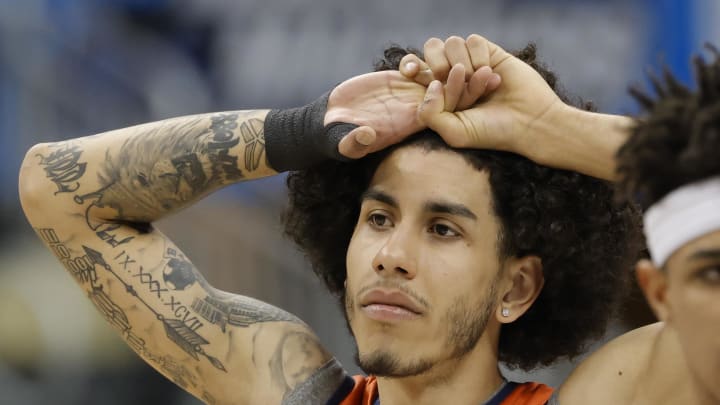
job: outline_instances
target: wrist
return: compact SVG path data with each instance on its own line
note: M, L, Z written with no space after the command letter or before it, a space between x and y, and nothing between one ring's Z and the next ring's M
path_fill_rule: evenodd
M562 142L562 137L570 131L569 123L581 117L577 117L579 110L572 108L558 99L538 118L533 119L524 134L524 136L518 137L515 143L512 147L519 153L539 163L546 164L548 160L552 160L553 152L557 143Z
M338 145L343 136L357 126L352 124L335 123L325 126L324 122L329 96L329 92L306 106L290 109L272 110L267 114L264 125L264 134L267 157L269 165L278 172L303 169L329 159L346 160L338 151Z
M632 122L631 118L618 115L605 114L581 110L558 101L541 119L537 120L535 125L523 139L522 151L525 156L540 164L580 172L580 173L607 180L613 180L615 176L615 154L626 138Z

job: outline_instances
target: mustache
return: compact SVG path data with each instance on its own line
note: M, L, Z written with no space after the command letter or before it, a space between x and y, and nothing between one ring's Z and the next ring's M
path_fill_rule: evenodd
M377 288L397 290L411 297L426 310L429 310L431 307L427 299L426 299L404 284L396 281L384 280L380 280L361 288L354 296L359 297L368 291Z

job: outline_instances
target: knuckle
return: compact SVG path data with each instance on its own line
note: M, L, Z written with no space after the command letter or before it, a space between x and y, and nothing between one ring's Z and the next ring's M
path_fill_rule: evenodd
M407 54L402 58L400 62L400 66L403 67L407 64L411 62L419 63L418 62L418 58L416 55L412 54Z
M429 70L425 70L419 74L419 79L428 84L434 80L433 72L428 69Z
M470 34L467 39L468 41L479 42L487 41L487 39L483 36L479 34Z
M444 43L443 42L443 41L438 38L434 37L429 38L424 44L425 48L431 48L442 47Z
M465 42L461 37L457 36L450 36L450 37L446 39L445 44L446 46L451 45L455 46L459 45L463 45Z
M478 34L472 34L467 37L467 41L469 44L478 45L485 43L487 40L486 38Z

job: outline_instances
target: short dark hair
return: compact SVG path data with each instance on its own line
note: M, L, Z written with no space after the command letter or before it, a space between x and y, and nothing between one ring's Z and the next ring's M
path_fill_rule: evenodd
M378 165L393 150L411 145L432 149L446 149L460 154L479 170L487 170L493 195L493 209L501 225L499 258L537 254L543 262L545 285L534 305L517 321L502 326L499 347L499 359L509 366L527 369L549 364L563 356L572 357L581 354L590 340L601 336L625 287L637 250L638 220L637 211L629 204L618 206L613 203L613 189L607 182L573 172L545 167L513 153L489 150L457 149L446 145L438 135L428 129L391 148L352 162L327 162L303 171L291 173L288 178L289 206L284 215L285 231L305 253L317 274L343 304L346 273L345 255L359 214L361 194L366 190ZM536 61L535 47L530 45L516 55L539 71L552 87L556 86L555 76ZM396 68L407 50L393 45L376 65L380 70Z
M708 45L712 58L710 63L698 55L693 60L697 90L693 91L681 83L665 68L660 78L652 74L650 78L655 97L635 86L629 90L642 109L628 139L617 155L619 182L622 198L638 202L644 210L673 190L685 184L702 180L720 174L720 54L715 47Z

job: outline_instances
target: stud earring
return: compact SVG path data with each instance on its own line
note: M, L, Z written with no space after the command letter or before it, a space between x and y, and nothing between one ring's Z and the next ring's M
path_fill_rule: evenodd
M507 308L502 308L502 309L501 313L503 317L509 317L510 313L510 310Z

